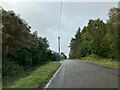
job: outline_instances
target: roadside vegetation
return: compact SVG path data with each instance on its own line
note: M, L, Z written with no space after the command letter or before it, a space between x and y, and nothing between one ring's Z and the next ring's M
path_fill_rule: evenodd
M46 37L42 37L38 35L37 31L33 32L31 30L31 26L28 25L28 21L27 23L23 18L16 14L12 11L6 11L2 9L2 24L0 24L0 25L2 29L2 83L3 87L7 87L12 85L15 81L23 78L32 74L31 73L32 72L41 66L41 68L44 67L49 70L47 72L45 71L46 74L45 79L48 79L51 75L56 69L58 67L56 63L50 63L48 64L48 62L57 60L56 59L56 57L59 57L63 59L64 57L63 55L59 55L59 54L49 49L49 43ZM35 83L33 86L37 84L37 82L42 83L41 81L34 82L36 81L36 77L39 79L39 77L41 78L42 76L37 77L36 75L34 79L34 74L31 75L33 75L32 81L33 80L35 80L35 81L31 83ZM41 71L45 69L38 70L40 69L36 70L38 71L34 71L38 74L39 71L40 75L43 73L43 75L45 74ZM47 67L46 65L48 65L48 67L51 67L52 68L48 68ZM53 65L53 69L51 66L51 65ZM43 80L43 82L44 84L45 80ZM15 87L17 86L15 83ZM21 83L20 84L22 87ZM28 86L30 87L29 84ZM48 74L46 73L48 72ZM44 77L42 78L44 79ZM19 81L18 82L19 84ZM26 85L27 87L27 84Z
M101 58L95 55L89 55L91 56L87 56L80 59L81 60L82 60L93 63L105 66L111 68L117 69L120 68L120 64L119 66L120 62L119 60L119 62L110 58Z
M55 72L57 70L61 63L57 62L53 61L55 62L49 62L44 65L43 65L39 67L30 74L27 76L20 79L16 81L15 82L11 87L12 88L41 88L45 85Z
M69 56L71 59L80 59L82 58L89 61L106 65L108 66L117 67L118 64L117 64L120 60L120 29L119 31L120 25L120 9L118 8L111 8L109 11L108 15L109 19L105 22L99 19L94 19L96 20L90 19L88 22L87 26L86 26L81 30L79 27L76 33L74 38L71 39L70 47L70 51ZM89 57L92 55L98 56L96 57L98 58Z

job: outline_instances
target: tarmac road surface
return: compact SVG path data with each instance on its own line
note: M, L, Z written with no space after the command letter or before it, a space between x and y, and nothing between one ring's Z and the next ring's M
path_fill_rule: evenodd
M61 66L58 72L52 80L51 78L51 83L50 81L47 88L118 88L118 70L108 68L95 64L93 64L91 63L78 60L70 60L68 59L64 61Z

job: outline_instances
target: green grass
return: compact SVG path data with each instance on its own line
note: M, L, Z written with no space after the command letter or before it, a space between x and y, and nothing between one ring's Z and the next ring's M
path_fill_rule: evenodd
M119 66L120 62L107 58L103 58L93 57L88 56L88 57L81 58L81 60L82 60L93 63L101 65L112 68L116 69L120 68L120 64Z
M26 77L24 77L16 81L15 82L12 86L9 87L12 88L34 88L43 87L45 85L55 72L57 70L61 63L55 62L48 62L48 63L42 66L41 66L34 71L29 75Z

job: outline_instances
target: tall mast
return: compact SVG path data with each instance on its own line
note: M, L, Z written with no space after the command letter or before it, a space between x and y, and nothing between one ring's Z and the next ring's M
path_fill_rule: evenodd
M58 41L58 51L60 55L60 34L61 24L61 20L62 8L62 3L61 1L60 9L60 13L59 24L59 28Z

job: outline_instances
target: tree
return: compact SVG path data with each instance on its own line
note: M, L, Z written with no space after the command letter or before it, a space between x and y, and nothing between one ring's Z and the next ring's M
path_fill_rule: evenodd
M120 29L119 31L120 25L120 9L118 8L113 8L111 9L110 10L108 16L109 16L109 20L107 22L107 35L106 35L109 45L110 49L109 56L110 57L118 59L120 59L120 55L119 57L120 51L120 46L119 48L120 44Z
M5 77L10 77L9 75L15 76L15 75L20 73L21 67L23 68L23 71L28 70L29 70L35 67L43 64L51 58L48 55L48 50L49 44L47 39L42 37L38 36L37 31L30 33L30 30L31 28L26 21L19 16L18 16L12 11L8 11L2 10L2 22L3 26L2 31L2 53L3 67L4 67L2 71L3 71L3 77L5 80Z
M78 58L87 56L93 54L98 55L100 57L107 58L111 58L119 60L120 58L120 29L119 31L120 25L120 9L118 8L112 8L112 10L111 8L109 12L108 16L109 14L109 20L108 18L107 23L104 23L102 20L98 19L94 20L90 19L87 26L85 26L82 30L82 32L81 33L79 28L75 35L75 36L76 37L71 39L70 48L70 55L69 53L70 58Z
M81 38L80 39L81 35L80 29L81 31L80 27L79 27L75 35L75 36L76 37L71 39L70 48L70 52L69 57L72 58L80 58L80 50L79 45L80 47L80 42Z

